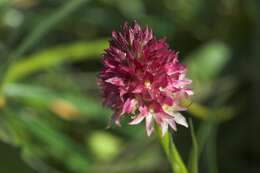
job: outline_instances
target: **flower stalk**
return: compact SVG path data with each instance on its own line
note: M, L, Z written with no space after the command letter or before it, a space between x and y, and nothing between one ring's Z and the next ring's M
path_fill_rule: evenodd
M188 173L188 170L180 155L178 150L172 138L172 136L170 132L168 130L164 136L162 136L161 132L160 127L157 126L157 135L160 141L162 147L164 151L171 166L172 172L173 173Z

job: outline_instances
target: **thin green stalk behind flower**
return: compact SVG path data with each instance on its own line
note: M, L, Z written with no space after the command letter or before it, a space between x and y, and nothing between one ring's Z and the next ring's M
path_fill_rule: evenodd
M189 119L189 123L191 132L192 142L192 148L189 160L189 169L191 173L198 173L199 160L198 145L198 144L194 128L193 124L191 119Z

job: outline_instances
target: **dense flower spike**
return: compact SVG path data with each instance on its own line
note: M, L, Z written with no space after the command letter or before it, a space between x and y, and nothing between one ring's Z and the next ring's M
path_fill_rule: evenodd
M178 57L178 53L169 49L168 45L164 39L156 40L152 30L147 27L143 29L136 23L130 25L126 22L122 27L122 32L112 32L112 37L109 48L105 50L103 57L103 68L99 76L99 84L103 90L104 104L114 110L113 121L115 124L120 125L120 117L131 115L133 119L129 124L133 125L137 124L144 120L146 121L146 130L149 137L154 130L153 123L155 122L161 127L163 136L167 131L169 127L177 131L176 123L188 127L186 120L179 112L186 109L180 105L180 101L184 98L191 96L193 93L191 89L187 87L192 81L186 78L186 70L185 66L179 63Z

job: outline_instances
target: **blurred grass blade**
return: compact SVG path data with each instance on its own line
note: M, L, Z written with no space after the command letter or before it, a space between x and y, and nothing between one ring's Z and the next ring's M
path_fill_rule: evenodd
M208 139L212 132L214 127L213 122L214 124L213 120L214 121L211 115L210 118L205 121L203 121L199 127L198 132L198 153L199 157L200 155L208 140Z
M234 116L234 108L230 106L226 106L220 107L216 110L212 110L209 108L197 102L192 102L191 104L189 100L182 100L182 104L187 107L188 107L188 112L193 116L201 120L207 120L211 118L210 114L211 115L214 116L214 120L218 122L221 122L229 120Z
M189 100L182 100L182 104L188 107L188 111L197 118L202 119L204 120L208 118L209 112L210 110L206 107L198 103L192 102L191 104Z
M188 173L188 171L182 159L174 142L173 141L171 134L167 131L164 137L161 136L161 131L159 127L157 127L157 132L160 138L160 141L163 148L171 165L173 173Z
M51 90L43 87L23 84L8 84L4 93L7 98L14 99L17 101L21 101L25 104L39 108L49 109L63 118L68 120L80 118L82 114L86 118L90 118L104 121L107 119L104 117L100 117L103 115L109 114L108 110L103 108L100 104L91 99L87 99L87 98L79 95L75 95L66 93L58 93Z
M21 61L11 65L8 70L5 76L3 83L5 84L11 82L13 82L26 76L44 69L61 63L75 61L85 58L88 58L92 56L96 56L101 55L101 52L105 49L107 45L107 41L103 40L95 40L97 41L85 42L79 42L73 43L69 45L59 46L55 48L51 48L34 54L28 57L25 57L23 61L22 59Z
M82 6L82 4L90 0L76 0L70 1L72 0L67 0L65 4L58 9L55 9L53 13L51 15L47 16L46 16L44 20L39 21L39 24L33 29L32 30L27 38L24 39L24 40L16 50L10 57L12 60L16 58L18 58L28 50L35 44L39 41L41 37L42 37L53 27L59 22L65 19L68 15Z
M192 148L189 158L189 162L190 172L193 173L198 173L199 160L198 145L198 144L196 136L194 129L194 127L191 119L189 119L189 123L191 132L192 142Z
M38 116L29 111L19 112L18 114L10 109L6 108L4 111L4 120L9 127L9 130L11 130L13 139L12 143L22 148L23 153L24 157L36 157L44 159L49 155L44 153L48 153L55 158L59 160L64 161L68 168L76 172L86 172L89 164L89 161L83 149L81 148L75 143L66 135L62 133L58 126L53 125L50 120L45 119L44 116ZM66 156L66 159L63 157Z
M59 159L64 160L68 167L74 171L80 172L84 172L86 171L89 164L89 162L86 157L76 144L66 136L61 133L56 129L50 126L48 122L42 119L38 119L36 116L32 116L32 115L27 114L23 116L21 116L26 125L26 128L36 137L49 146L49 150L59 158ZM66 155L66 159L64 159L64 155Z
M217 173L214 171L217 171L216 164L216 130L218 122L217 122L214 120L215 116L213 110L208 119L202 122L198 130L197 141L197 145L196 150L198 162L202 153L206 145L207 163L208 167L211 173ZM194 151L192 151L190 156L190 160L191 162L191 158Z
M217 153L217 129L218 125L215 123L213 123L212 126L211 132L209 136L208 135L208 139L206 147L206 162L208 166L208 173L216 173L218 172L218 168Z

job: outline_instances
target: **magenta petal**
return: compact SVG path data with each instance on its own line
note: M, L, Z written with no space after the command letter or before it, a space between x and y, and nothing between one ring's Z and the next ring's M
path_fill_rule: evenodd
M137 85L136 88L131 92L134 93L142 93L144 89L144 86L142 85Z
M128 93L127 92L124 88L120 88L119 91L120 98L123 99L124 94Z
M121 115L126 114L124 113L129 113L133 112L133 108L134 109L136 105L136 101L137 100L128 98L124 104L122 110Z

